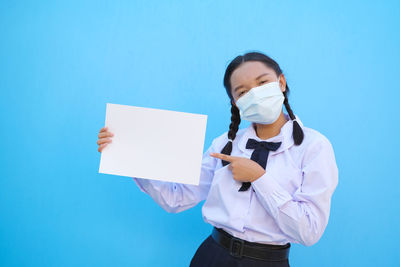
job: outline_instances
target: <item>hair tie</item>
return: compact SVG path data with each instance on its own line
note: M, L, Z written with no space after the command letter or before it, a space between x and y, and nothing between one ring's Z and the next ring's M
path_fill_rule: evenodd
M233 141L233 140L229 138L228 137L228 141L234 142Z
M292 122L297 121L297 118L291 120L294 121Z

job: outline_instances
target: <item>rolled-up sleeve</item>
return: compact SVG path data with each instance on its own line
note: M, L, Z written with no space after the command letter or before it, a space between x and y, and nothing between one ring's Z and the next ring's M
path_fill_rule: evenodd
M163 209L170 213L178 213L193 207L203 200L205 200L208 194L214 174L215 167L217 162L216 158L210 156L210 153L215 152L214 150L215 138L211 145L203 155L201 169L199 185L192 185L180 183L162 181L133 177L133 179L136 183L141 191L147 194Z
M321 237L328 223L329 218L332 195L338 183L338 170L332 145L329 140L324 137L309 146L304 153L302 168L302 172L303 178L301 186L292 195L276 181L280 177L275 177L267 172L262 176L256 180L252 182L256 194L264 208L274 217L277 224L281 231L293 240L306 246L310 246L316 243Z

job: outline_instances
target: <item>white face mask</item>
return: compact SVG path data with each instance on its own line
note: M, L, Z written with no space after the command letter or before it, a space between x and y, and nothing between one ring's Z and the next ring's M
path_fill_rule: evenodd
M279 78L278 81L268 83L251 89L237 100L236 104L239 109L241 119L242 119L256 123L265 124L270 124L276 121L281 113L282 107L284 100L284 96L279 85Z

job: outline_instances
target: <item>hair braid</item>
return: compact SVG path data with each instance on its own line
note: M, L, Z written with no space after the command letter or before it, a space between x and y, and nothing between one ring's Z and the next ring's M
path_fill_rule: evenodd
M286 83L286 90L283 92L284 96L284 104L287 111L291 120L294 120L293 123L293 136L294 142L296 145L300 145L302 142L304 138L304 134L302 129L298 122L294 119L296 119L296 118L289 104L287 94L288 89L288 85Z
M236 106L232 105L231 106L231 122L229 128L228 134L228 138L230 139L226 145L224 147L221 152L222 154L231 155L232 149L232 141L235 139L237 131L238 131L241 120L239 110ZM224 160L222 160L222 165L224 166L228 164L229 164L229 162Z

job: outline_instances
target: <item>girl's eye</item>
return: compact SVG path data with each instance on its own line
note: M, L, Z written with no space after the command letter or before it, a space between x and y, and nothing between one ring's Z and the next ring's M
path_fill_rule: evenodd
M267 82L266 79L265 81L261 81L260 84Z

